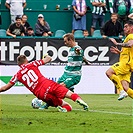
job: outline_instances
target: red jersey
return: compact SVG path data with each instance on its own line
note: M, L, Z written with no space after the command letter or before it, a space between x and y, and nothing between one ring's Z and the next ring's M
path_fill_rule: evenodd
M43 90L43 92L45 92L53 82L53 81L48 79L43 76L38 68L39 66L44 65L44 61L42 60L37 60L33 61L27 64L24 64L20 66L20 70L14 75L10 81L11 84L15 84L18 81L25 85L30 91L38 97L40 97L40 96ZM43 94L44 96L44 93Z

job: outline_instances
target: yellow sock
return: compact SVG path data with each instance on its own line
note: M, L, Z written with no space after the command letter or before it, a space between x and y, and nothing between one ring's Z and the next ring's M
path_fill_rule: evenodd
M133 97L133 91L130 87L127 91L127 93L132 99Z
M117 77L114 73L110 78L110 79L115 85L118 90L119 88L119 91L123 90L123 88L119 78L118 79L118 75Z

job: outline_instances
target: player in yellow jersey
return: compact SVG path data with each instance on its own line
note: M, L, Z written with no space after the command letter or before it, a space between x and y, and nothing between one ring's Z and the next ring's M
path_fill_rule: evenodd
M109 78L115 85L120 92L118 100L121 100L129 95L132 99L133 97L133 91L129 86L131 74L132 71L133 73L133 21L127 21L124 26L124 33L126 37L123 43L117 43L115 39L111 38L110 39L116 46L116 47L112 46L110 50L111 50L111 52L118 54L120 54L119 62L116 63L109 68L106 72L106 74ZM117 48L117 45L122 47L121 51Z

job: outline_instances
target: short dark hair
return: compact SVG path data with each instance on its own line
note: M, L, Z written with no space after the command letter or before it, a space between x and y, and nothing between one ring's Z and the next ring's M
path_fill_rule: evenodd
M20 65L24 64L27 59L25 55L20 55L17 57L17 61L18 65Z
M21 16L16 16L15 20L19 19L23 19L22 18Z
M29 30L33 30L33 28L32 27L28 27L27 30L28 31Z
M133 20L129 20L125 22L125 24L132 25L133 25Z
M118 14L116 13L112 13L111 16L116 15L118 18Z
M83 32L88 32L88 30L84 30Z

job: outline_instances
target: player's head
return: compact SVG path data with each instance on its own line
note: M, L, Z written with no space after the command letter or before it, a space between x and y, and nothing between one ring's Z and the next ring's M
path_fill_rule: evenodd
M25 55L19 55L17 58L17 62L19 66L23 64L29 63L28 62L28 61Z
M126 36L131 33L133 33L133 20L128 20L130 21L125 22L124 27L124 32L125 36Z
M74 41L75 43L75 39L73 34L72 33L68 33L63 36L65 45L70 46L70 48L73 43Z

